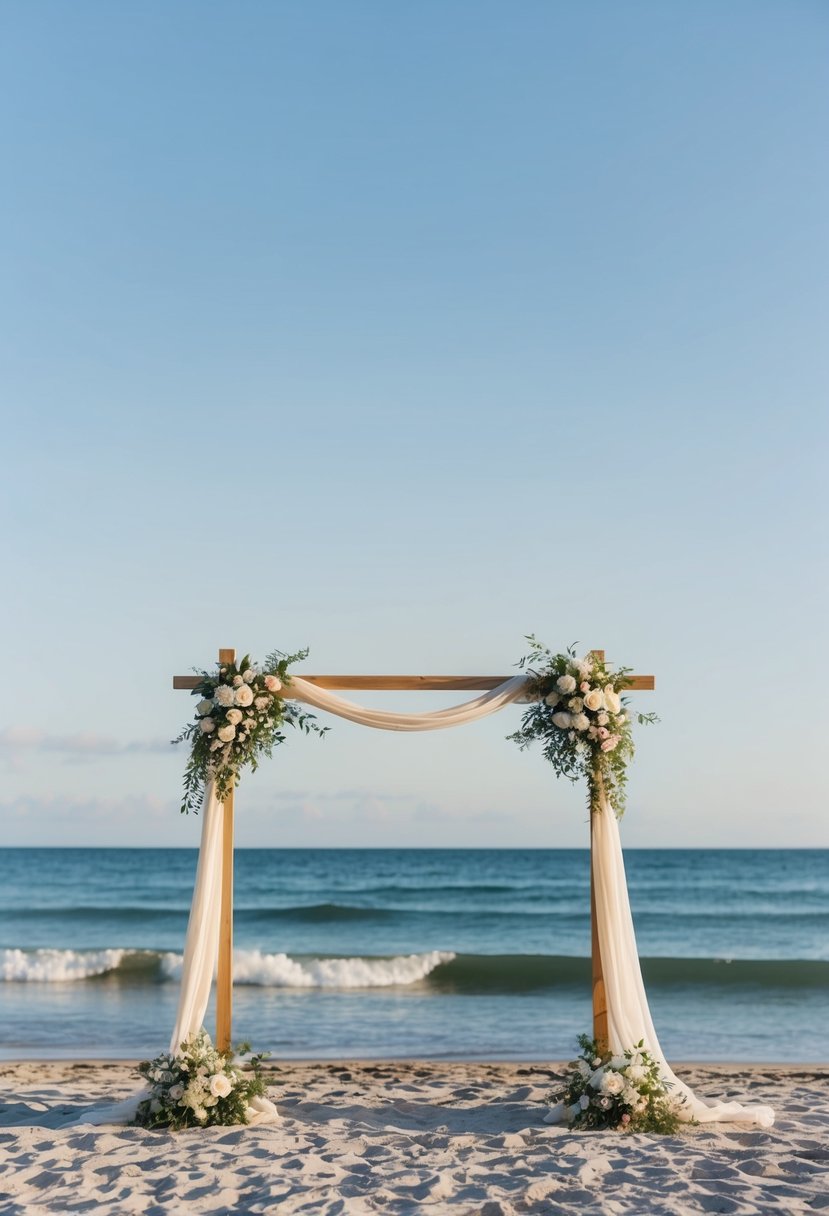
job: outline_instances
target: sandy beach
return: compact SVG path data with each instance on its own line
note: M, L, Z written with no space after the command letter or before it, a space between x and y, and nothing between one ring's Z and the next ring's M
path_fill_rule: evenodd
M121 1213L281 1213L344 1214L444 1212L507 1216L512 1213L584 1214L811 1213L829 1208L829 1066L692 1065L677 1071L703 1094L769 1103L777 1110L777 1123L769 1132L739 1125L693 1127L679 1137L577 1133L543 1125L544 1099L556 1079L558 1065L402 1062L284 1063L269 1068L270 1092L284 1118L278 1126L209 1129L172 1135L130 1127L68 1126L92 1104L123 1098L134 1086L134 1066L128 1062L64 1061L0 1064L0 1213L45 1216L61 1211Z

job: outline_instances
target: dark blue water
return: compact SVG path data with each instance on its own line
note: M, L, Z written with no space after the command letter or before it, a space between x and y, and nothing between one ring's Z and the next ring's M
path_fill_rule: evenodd
M589 856L585 850L261 850L236 852L236 1033L281 1056L422 1056L557 1058L571 1054L575 1034L590 1028L589 961ZM625 855L639 948L657 1030L668 1054L678 1059L826 1060L825 1029L829 1019L829 851L825 850L631 850ZM179 968L196 860L195 850L11 849L0 852L0 1053L8 1055L147 1055L166 1045L174 1015Z

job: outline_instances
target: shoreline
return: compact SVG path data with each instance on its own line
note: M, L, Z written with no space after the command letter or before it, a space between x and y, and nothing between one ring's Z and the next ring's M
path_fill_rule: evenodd
M829 1065L676 1064L679 1075L705 1097L769 1103L776 1109L776 1126L766 1130L742 1123L689 1126L676 1136L578 1132L543 1124L548 1093L562 1073L561 1062L390 1060L267 1061L265 1071L282 1122L258 1127L220 1127L174 1134L126 1126L67 1125L92 1106L125 1098L138 1084L133 1060L0 1061L3 1097L0 1103L1 1210L11 1216L52 1216L56 1210L114 1214L153 1211L154 1215L230 1212L364 1216L451 1213L466 1216L563 1216L577 1210L585 1216L687 1216L691 1213L813 1213L824 1204L829 1153Z

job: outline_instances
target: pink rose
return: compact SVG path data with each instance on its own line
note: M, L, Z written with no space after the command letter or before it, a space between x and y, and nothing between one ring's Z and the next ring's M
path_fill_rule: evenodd
M264 682L265 686L270 692L274 693L278 691L282 688L282 683L277 676L269 674L264 677Z
M626 1124L630 1122L630 1115L626 1113L622 1115L621 1120L622 1123Z
M601 740L606 740L609 736L610 732L608 731L606 727L599 727L597 732L598 736Z
M584 681L579 685L581 693L586 693L590 690L590 685L588 681Z
M620 736L616 735L611 735L610 737L604 740L601 744L601 751L606 752L612 751L616 747L620 740Z

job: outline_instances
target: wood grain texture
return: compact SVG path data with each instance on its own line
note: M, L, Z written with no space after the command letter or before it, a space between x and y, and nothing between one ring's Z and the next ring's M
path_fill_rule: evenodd
M232 790L224 802L223 824L221 898L220 924L216 988L216 1045L220 1051L230 1050L232 1035L232 1004L233 912L234 858L234 791ZM219 649L219 663L235 663L236 653L234 649Z
M513 677L516 673L496 676L410 675L320 675L294 672L300 678L321 688L375 691L427 690L432 691L489 690ZM655 677L651 675L632 675L628 687L629 691L652 691L655 687ZM173 688L179 690L192 690L202 681L200 676L173 676Z

